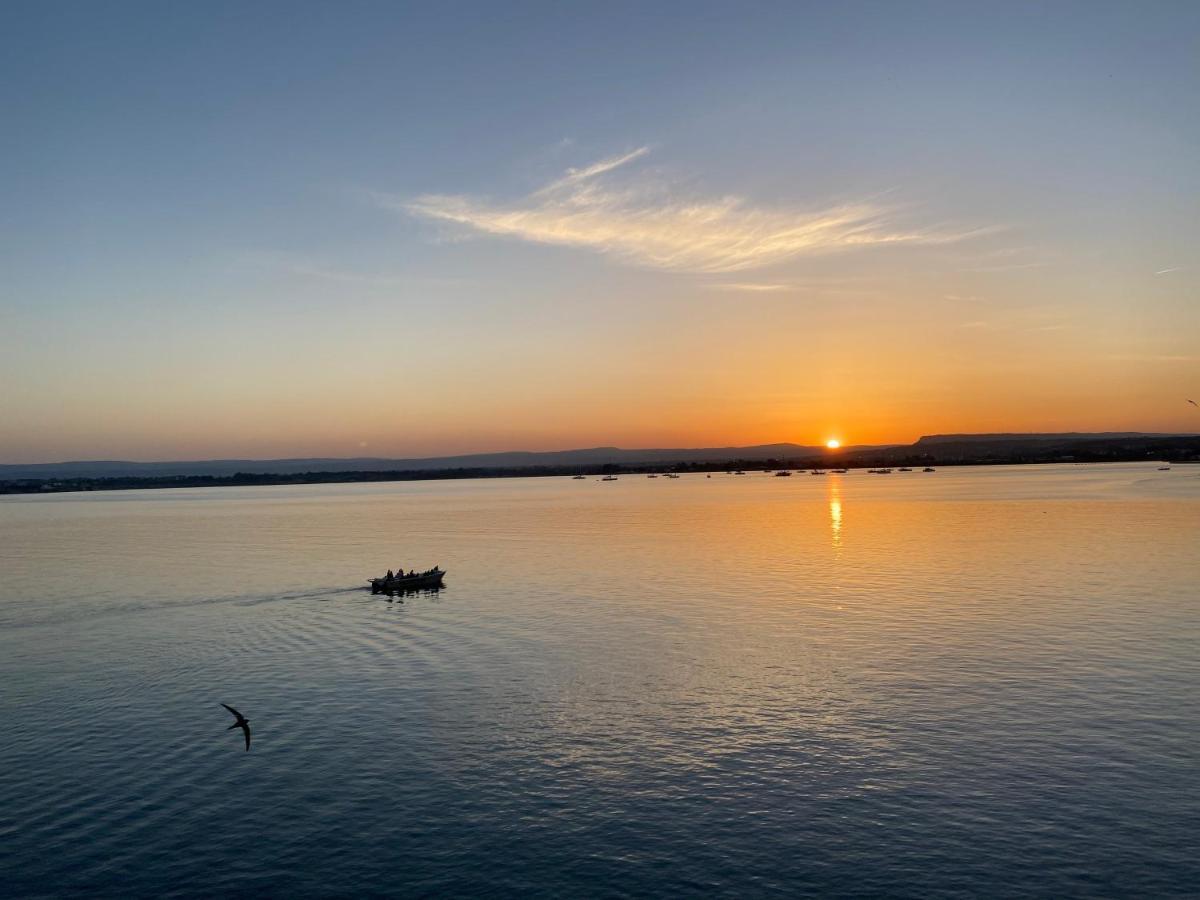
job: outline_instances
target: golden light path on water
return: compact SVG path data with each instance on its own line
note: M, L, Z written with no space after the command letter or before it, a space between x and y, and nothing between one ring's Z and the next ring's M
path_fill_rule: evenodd
M840 476L835 476L830 483L829 494L829 505L832 545L834 550L839 550L841 546L842 518L842 510L840 484Z

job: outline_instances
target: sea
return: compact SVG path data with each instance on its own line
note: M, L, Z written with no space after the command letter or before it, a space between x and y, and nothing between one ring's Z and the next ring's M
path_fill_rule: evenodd
M0 498L0 894L5 897L1200 897L1200 467L1149 463L944 468L931 472L659 477L504 479L130 491ZM444 590L391 599L368 592L367 577L438 564L447 571ZM226 709L236 707L252 722L250 751Z

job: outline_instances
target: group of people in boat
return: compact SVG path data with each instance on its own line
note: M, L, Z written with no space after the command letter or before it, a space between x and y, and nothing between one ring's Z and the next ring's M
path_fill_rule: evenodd
M371 593L391 595L406 590L418 590L425 588L432 590L436 590L442 586L442 577L446 573L437 566L422 572L411 569L404 571L404 565L395 571L388 569L388 574L381 578L367 578L371 585Z
M419 572L414 569L410 569L407 573L401 566L394 572L389 569L383 581L392 581L411 578L428 576L438 572L438 567Z
M391 596L393 592L426 588L435 589L441 586L441 580L444 573L437 565L432 568L421 572L414 569L406 571L401 567L394 571L389 569L385 577L369 579L373 594L385 593Z

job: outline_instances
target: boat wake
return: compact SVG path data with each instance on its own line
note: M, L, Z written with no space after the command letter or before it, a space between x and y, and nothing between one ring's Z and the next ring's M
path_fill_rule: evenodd
M245 594L218 596L108 603L102 606L81 607L78 603L67 606L41 606L4 610L11 615L0 619L0 627L17 629L53 626L88 620L192 608L225 605L247 607L301 600L315 600L327 602L343 595L362 593L362 588L337 586L269 594Z

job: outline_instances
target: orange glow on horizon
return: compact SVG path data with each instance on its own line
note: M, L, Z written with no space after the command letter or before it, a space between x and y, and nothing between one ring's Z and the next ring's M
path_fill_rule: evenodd
M841 444L838 439L830 439L826 441L826 447L829 449L836 449L840 448Z

